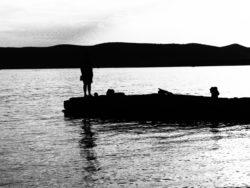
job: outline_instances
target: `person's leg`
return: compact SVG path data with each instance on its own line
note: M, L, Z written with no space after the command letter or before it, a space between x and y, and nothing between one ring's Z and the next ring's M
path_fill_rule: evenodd
M91 83L88 83L88 93L90 97L91 95Z
M84 94L85 97L87 93L86 94L87 86L85 83L83 86Z

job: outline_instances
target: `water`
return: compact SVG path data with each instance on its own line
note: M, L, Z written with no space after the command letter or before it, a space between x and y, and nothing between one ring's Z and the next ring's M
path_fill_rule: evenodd
M245 187L250 186L250 123L236 123L232 124L224 123L213 124L208 122L182 122L177 123L157 122L127 122L115 120L103 120L93 119L85 120L64 118L62 111L63 107L63 101L71 97L82 95L82 84L79 80L80 69L48 69L43 70L0 70L0 187L7 187L200 187ZM213 67L191 68L158 68L116 69L95 69L93 91L103 95L108 88L113 88L117 91L128 94L157 92L158 87L168 90L175 93L202 95L209 95L209 89L212 85L218 87L222 97L245 97L250 96L250 86L247 82L250 78L250 66L243 67Z

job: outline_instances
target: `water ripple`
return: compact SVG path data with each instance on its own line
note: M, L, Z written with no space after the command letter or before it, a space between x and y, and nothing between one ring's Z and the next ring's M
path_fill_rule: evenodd
M71 97L82 95L82 86L79 80L80 71L76 69L45 70L2 70L0 76L0 165L0 186L7 187L231 187L245 187L250 186L250 140L250 122L173 122L108 120L94 119L71 119L62 117L63 101ZM95 74L93 90L101 94L105 93L108 88L114 88L118 91L129 93L146 93L155 92L159 86L180 93L186 93L208 95L208 88L216 83L222 89L224 96L234 96L247 95L249 91L237 90L238 86L225 83L228 73L242 68L231 69L226 67L211 69L202 68L196 69L183 68L125 69L94 69ZM244 67L243 77L249 76L249 67ZM219 79L212 72L220 72L224 79ZM229 89L234 87L234 91Z

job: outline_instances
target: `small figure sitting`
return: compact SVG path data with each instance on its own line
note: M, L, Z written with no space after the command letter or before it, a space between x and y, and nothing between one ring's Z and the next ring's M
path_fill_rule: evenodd
M114 89L108 89L106 93L107 96L114 96L115 94L115 93Z
M210 89L211 97L215 99L217 99L220 93L219 92L217 88L218 87L211 87Z

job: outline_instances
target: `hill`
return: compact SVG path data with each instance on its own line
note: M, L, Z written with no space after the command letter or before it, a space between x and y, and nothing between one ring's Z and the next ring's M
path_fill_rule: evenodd
M126 43L105 43L91 46L60 45L56 46L39 48L35 47L15 48L0 48L0 55L1 59L0 68L8 69L13 68L78 68L87 61L87 55L88 53L94 67L153 67L176 66L206 66L229 65L250 65L250 49L246 47L237 44L233 44L228 46L220 47L211 46L199 44L148 44Z

